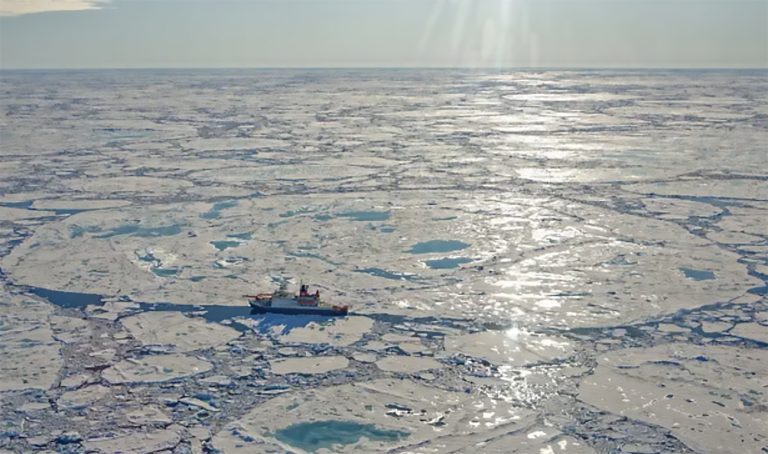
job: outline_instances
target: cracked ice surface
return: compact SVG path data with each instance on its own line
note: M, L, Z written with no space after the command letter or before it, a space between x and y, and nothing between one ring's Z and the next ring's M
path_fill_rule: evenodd
M47 389L53 384L63 363L60 352L60 344L55 341L51 327L46 319L52 312L49 306L41 302L18 296L13 296L4 300L3 310L0 314L0 382L0 391L19 390L30 388Z
M170 204L151 210L131 208L76 214L59 223L46 224L2 261L10 276L26 284L101 294L125 294L137 301L208 305L231 305L254 288L269 288L271 275L299 276L328 288L333 300L354 305L361 312L385 309L389 313L426 315L437 309L443 316L490 316L528 323L542 321L568 326L586 326L632 320L731 299L759 283L738 260L739 256L687 232L683 227L600 208L553 200L499 199L494 195L473 195L453 221L434 221L425 229L423 216L442 216L420 206L426 193L403 193L386 221L409 235L378 233L374 224L351 221L338 214L361 208L362 203L349 196L319 196L289 212L275 207L293 205L294 196L279 196L240 202L221 211L214 221L200 217L210 207L197 204ZM457 252L410 254L406 251L415 244L437 238L458 238L472 245L458 253L475 261L449 272L427 268L423 261ZM718 268L717 280L693 282L676 269L698 266ZM364 205L387 205L387 201L368 197ZM229 239L228 248L220 250L209 243ZM73 265L52 269L49 264L66 259ZM400 299L407 303L407 311L394 305ZM368 273L369 269L383 269L384 273ZM485 292L488 297L476 298L478 292Z
M177 430L167 429L163 429L152 432L131 434L111 438L87 440L84 445L88 450L101 453L113 453L117 452L135 454L147 454L175 448L181 440L181 436Z
M210 323L198 318L187 317L182 314L174 312L148 312L124 318L120 321L130 333L142 343L146 345L166 345L177 352L187 352L210 347L227 343L241 335L236 330L218 324Z
M407 451L434 439L454 448L466 447L495 432L509 432L523 418L530 418L531 412L502 403L478 400L463 393L449 392L402 380L378 380L373 382L337 386L308 391L302 391L273 399L229 426L214 436L213 445L228 452L247 452L257 446L259 441L276 442L270 434L299 420L340 420L373 423L382 428L411 434L406 441L400 441L389 444L361 439L358 443L344 447L343 452L368 451L377 451L396 448ZM443 442L441 432L448 438L455 438L460 444ZM356 396L353 400L346 396Z
M366 317L351 316L343 319L338 319L329 324L319 324L312 321L304 327L299 327L291 330L279 338L282 343L326 343L338 346L347 346L356 342L372 328L374 321Z
M540 362L546 362L565 357L573 353L572 345L567 339L533 335L515 328L499 332L490 331L447 337L445 341L445 353L450 354L458 353L482 359L498 365L509 365L518 366Z
M548 71L492 73L452 71L230 71L22 73L3 72L0 82L0 154L0 446L13 452L263 452L291 450L449 452L765 452L766 382L768 247L768 175L764 172L768 125L768 86L764 72L704 71ZM352 305L353 315L337 319L251 314L242 295L275 289L285 279L312 284L329 302Z
M345 369L348 365L348 360L340 356L329 356L327 357L295 358L278 359L270 362L270 366L273 373L280 375L296 373L301 374L323 374L334 370Z
M167 354L136 359L129 358L113 365L104 371L102 375L105 380L112 384L147 382L159 382L166 381L207 372L212 367L208 362L192 357L176 354Z
M619 350L600 357L594 374L584 378L580 386L579 399L611 412L666 427L689 447L702 452L742 452L757 453L764 449L768 440L765 428L768 423L767 401L764 393L753 395L755 390L764 389L768 383L768 353L764 350L727 347L705 347L674 343L656 347Z

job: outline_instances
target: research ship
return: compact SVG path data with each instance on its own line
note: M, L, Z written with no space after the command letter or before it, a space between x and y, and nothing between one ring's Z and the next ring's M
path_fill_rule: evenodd
M299 293L295 294L288 292L286 286L282 285L278 290L270 294L266 293L254 295L243 295L247 298L250 305L255 311L262 312L289 314L308 314L334 316L344 316L348 314L349 305L330 305L326 304L320 300L320 293L318 289L314 293L310 293L308 285L301 284Z

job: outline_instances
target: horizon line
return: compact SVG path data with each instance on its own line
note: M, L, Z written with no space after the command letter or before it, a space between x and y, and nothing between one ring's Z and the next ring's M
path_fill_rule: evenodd
M712 71L737 70L742 71L768 71L768 66L760 67L738 66L592 66L482 66L475 67L459 66L209 66L164 66L84 67L16 67L7 68L0 66L0 72L7 71L91 71L172 70L426 70L507 71L550 71L554 70L567 71L594 71L611 70L620 71L643 70L672 71L684 71L689 70Z

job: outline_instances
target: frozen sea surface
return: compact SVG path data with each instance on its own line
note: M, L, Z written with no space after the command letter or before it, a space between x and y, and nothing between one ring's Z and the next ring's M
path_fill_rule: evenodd
M0 71L0 452L487 452L491 453L710 452L764 453L768 451L768 150L768 74L764 71L560 71L494 72L390 70L197 71ZM285 281L315 285L329 301L353 306L354 315L341 319L251 314L241 295L274 289Z

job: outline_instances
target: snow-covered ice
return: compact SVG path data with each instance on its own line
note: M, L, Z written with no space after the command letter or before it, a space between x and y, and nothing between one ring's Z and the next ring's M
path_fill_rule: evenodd
M768 129L768 80L764 71L666 71L244 70L147 72L1 72L0 103L0 452L220 452L352 451L578 453L605 452L764 452L766 447L766 353L768 346L768 175L765 170ZM353 314L345 318L251 314L243 295L275 290L282 282L311 284L329 302L352 305Z

